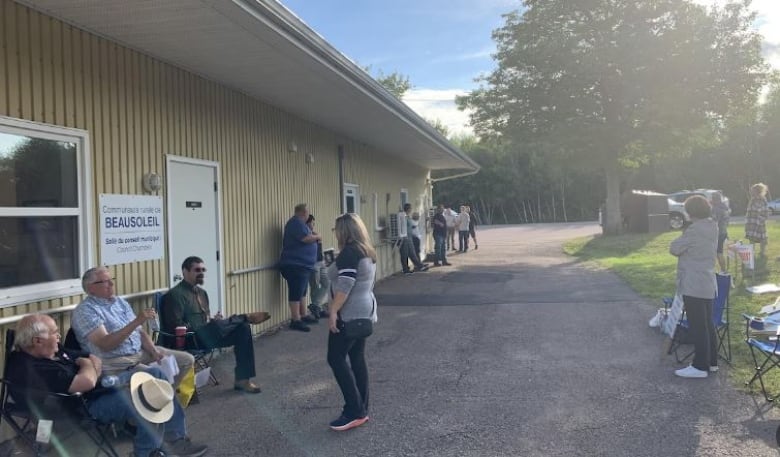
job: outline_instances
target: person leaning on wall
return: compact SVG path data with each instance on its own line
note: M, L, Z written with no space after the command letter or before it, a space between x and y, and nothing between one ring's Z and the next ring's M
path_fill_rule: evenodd
M316 323L319 318L307 314L306 297L310 277L315 268L317 260L317 242L321 240L321 236L315 233L306 225L309 215L309 210L306 204L302 203L295 206L293 215L285 225L283 235L283 247L277 266L288 285L288 302L291 314L290 328L296 330L307 332L311 331L307 324Z

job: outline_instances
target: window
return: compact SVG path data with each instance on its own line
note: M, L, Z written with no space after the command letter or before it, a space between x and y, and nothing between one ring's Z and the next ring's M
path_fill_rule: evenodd
M91 245L88 230L87 200L86 132L0 117L0 306L4 306L80 293L80 274L89 262Z

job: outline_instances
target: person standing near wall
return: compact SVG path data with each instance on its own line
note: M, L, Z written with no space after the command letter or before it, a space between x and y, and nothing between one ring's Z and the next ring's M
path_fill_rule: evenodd
M329 316L324 307L327 299L330 284L327 275L327 271L324 259L322 241L318 239L317 244L317 262L315 265L315 270L311 273L309 285L310 285L310 300L309 309L311 313L315 318ZM314 230L314 225L315 217L310 213L306 223L312 233L317 234Z
M446 255L447 222L443 213L444 209L442 205L438 205L432 222L434 243L434 266L447 266L452 265L447 262Z
M459 251L464 253L468 251L469 230L470 218L465 206L460 206L460 213L457 218L457 224L459 235Z
M476 216L471 210L470 206L466 207L468 213L470 217L469 222L469 231L470 235L474 242L474 249L477 251L478 247L475 228L476 226Z
M414 272L421 272L427 271L428 267L421 262L418 255L414 251L414 249L411 232L411 204L407 203L403 207L403 211L398 213L399 245L399 249L402 272L408 275L413 273L409 266L410 259L415 268Z
M295 206L293 216L289 219L284 228L282 252L277 266L288 285L288 299L291 315L290 329L306 332L311 331L307 324L317 322L316 318L308 315L305 300L311 274L314 270L317 259L317 243L322 237L314 232L306 225L309 215L309 211L305 202Z
M342 393L344 404L341 415L330 423L330 429L337 431L344 431L365 424L368 420L369 399L368 370L365 359L366 337L349 337L344 330L346 323L359 319L368 319L372 322L377 322L377 309L373 289L376 272L376 253L363 223L358 215L347 213L336 219L335 232L340 252L334 264L329 267L328 275L331 281L333 297L330 306L327 360Z
M455 250L455 236L457 221L457 214L453 211L449 205L445 205L444 208L443 214L447 222L446 250Z

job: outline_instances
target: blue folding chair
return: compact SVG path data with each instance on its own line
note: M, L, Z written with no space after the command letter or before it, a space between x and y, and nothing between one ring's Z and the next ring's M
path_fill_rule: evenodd
M731 345L729 327L729 299L732 277L727 274L716 274L717 290L717 294L713 302L712 317L716 332L718 341L717 346L718 357L730 365L731 361ZM668 353L670 354L674 353L677 362L680 363L684 362L693 356L694 351L692 350L681 356L681 346L687 344L686 337L689 333L689 323L684 312L677 324L677 326Z

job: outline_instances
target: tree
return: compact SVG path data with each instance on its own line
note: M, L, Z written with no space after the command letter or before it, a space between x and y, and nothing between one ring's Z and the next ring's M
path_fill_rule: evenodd
M691 150L698 140L712 133L732 114L754 104L767 72L761 56L761 37L750 27L755 15L749 11L750 0L746 0L708 9L685 0L524 0L525 11L507 14L505 25L492 34L497 44L497 69L482 79L481 87L458 101L460 108L472 108L471 123L477 134L498 134L507 142L533 148L539 156L582 170L601 170L606 182L607 210L606 233L614 234L621 230L619 199L621 177L625 168L647 163L651 156L679 154Z
M389 74L384 74L380 69L373 78L398 99L402 99L403 96L412 86L410 82L409 77L398 72L393 72Z

